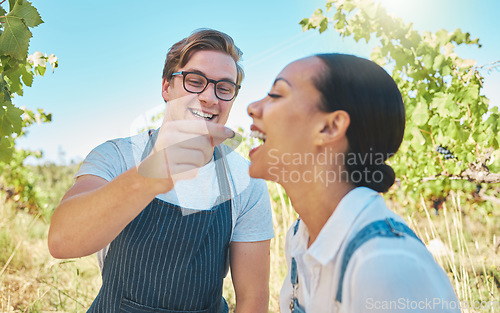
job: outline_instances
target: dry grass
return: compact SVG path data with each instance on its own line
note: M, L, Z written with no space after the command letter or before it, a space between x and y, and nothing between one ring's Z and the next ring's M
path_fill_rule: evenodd
M96 259L91 257L73 260L56 260L50 256L47 246L47 240L48 224L38 215L34 216L25 212L16 210L12 205L2 204L0 212L0 312L85 312L96 295L101 282Z
M495 245L497 241L495 232L498 232L498 217L485 217L486 224L473 219L473 214L465 214L471 210L465 210L461 202L461 196L451 192L451 204L444 203L442 212L439 217L430 213L422 198L422 206L425 212L425 219L413 216L405 216L409 224L416 231L418 236L423 239L425 243L440 243L439 249L432 251L436 260L445 270L448 274L458 297L462 304L463 312L500 312L500 257Z
M98 292L101 282L99 271L95 256L65 261L52 259L46 245L47 240L48 222L39 215L35 216L15 209L12 205L1 204L0 210L0 312L85 312ZM439 216L430 213L424 202L422 213L406 209L396 203L392 208L406 219L410 225L426 243L439 240L445 248L440 256L435 257L447 272L460 300L473 304L500 301L500 258L494 247L498 234L499 216L487 216L480 220L468 215L459 195L452 195L452 201L447 203ZM297 216L281 186L269 182L272 203L275 237L271 243L270 312L279 312L279 292L287 270L284 255L284 245L286 232ZM234 293L229 275L225 282L224 293L231 308L234 308ZM467 310L463 312L500 312L500 308L491 307Z

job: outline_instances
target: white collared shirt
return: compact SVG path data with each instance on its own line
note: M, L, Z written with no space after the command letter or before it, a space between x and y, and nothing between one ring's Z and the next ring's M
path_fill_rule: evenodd
M377 192L365 187L358 187L347 194L340 202L312 245L307 249L309 237L307 226L301 220L297 233L293 236L293 225L288 232L286 242L286 257L289 270L280 294L280 308L282 313L290 312L289 306L292 293L292 287L290 279L290 265L292 257L296 258L299 284L298 293L299 304L309 313L338 312L351 312L355 313L368 312L460 312L460 305L448 277L422 243L406 235L404 240L378 237L366 242L353 254L345 273L342 300L341 304L336 301L336 296L340 274L340 264L346 245L355 234L370 222L390 217L402 223L403 219L388 209L383 198Z

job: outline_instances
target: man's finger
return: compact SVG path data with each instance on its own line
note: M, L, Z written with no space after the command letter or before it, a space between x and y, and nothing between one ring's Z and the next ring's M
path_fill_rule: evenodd
M211 158L212 152L210 151L206 152L207 149L202 150L196 149L172 149L168 148L164 150L167 156L169 163L170 168L170 172L172 172L172 167L175 165L182 164L191 165L197 167L201 167L206 164L206 160Z
M230 137L234 135L234 133L231 129L224 126L220 124L207 121L197 120L178 120L164 123L159 131L161 132L163 128L167 132L170 130L176 130L183 133L205 135L209 134L215 137Z
M223 144L234 150L241 144L243 140L243 136L237 132L234 131L234 136L226 139L226 140L223 141Z

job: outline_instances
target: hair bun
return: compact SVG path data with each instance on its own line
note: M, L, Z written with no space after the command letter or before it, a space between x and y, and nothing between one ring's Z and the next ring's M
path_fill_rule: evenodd
M356 165L350 165L346 164L349 174L349 181L353 183L359 187L367 187L379 192L383 193L388 191L390 187L394 184L395 180L395 173L391 166L384 164Z

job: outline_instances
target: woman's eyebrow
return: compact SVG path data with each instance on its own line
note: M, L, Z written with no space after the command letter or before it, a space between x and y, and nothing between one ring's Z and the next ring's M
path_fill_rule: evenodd
M279 77L277 78L276 78L273 84L274 87L278 81L282 81L289 85L291 88L292 86L292 85L289 81L284 78Z

